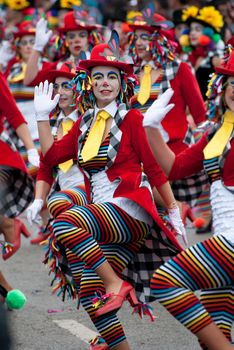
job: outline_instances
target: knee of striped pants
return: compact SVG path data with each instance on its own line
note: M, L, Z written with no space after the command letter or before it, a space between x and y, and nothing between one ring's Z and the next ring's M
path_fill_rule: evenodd
M105 290L102 281L92 269L85 268L83 272L80 288L80 301L84 309L85 309L99 333L104 339L110 348L111 348L119 344L126 339L123 328L116 314L111 314L96 318L95 315L96 310L93 306L92 298L95 298L97 291L101 293L101 294L105 294Z
M74 205L79 205L77 206L86 205L87 203L87 199L86 194L84 190L78 187L74 188L57 192L53 193L48 199L47 203L48 209L53 218L55 218L61 213L67 210Z

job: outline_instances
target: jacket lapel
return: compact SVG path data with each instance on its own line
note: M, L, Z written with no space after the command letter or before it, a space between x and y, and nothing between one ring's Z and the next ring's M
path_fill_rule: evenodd
M110 131L110 142L107 153L107 161L106 170L111 167L115 160L120 143L122 136L122 132L119 128L125 116L128 112L126 109L126 105L124 104L120 104L116 113L113 119Z
M77 159L79 159L79 157L81 149L82 144L87 132L88 128L89 128L93 118L94 114L94 109L88 109L83 116L81 121L80 124L80 135L78 139L78 152Z

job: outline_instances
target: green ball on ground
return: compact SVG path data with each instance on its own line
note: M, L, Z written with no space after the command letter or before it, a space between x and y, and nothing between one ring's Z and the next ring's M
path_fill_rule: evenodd
M9 291L5 300L8 307L8 308L13 309L19 309L23 308L27 300L25 296L20 290L16 289Z

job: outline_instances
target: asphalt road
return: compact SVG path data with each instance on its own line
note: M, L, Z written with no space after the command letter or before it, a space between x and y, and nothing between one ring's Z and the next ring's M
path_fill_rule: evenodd
M30 245L29 241L22 237L22 245L20 250L6 262L1 261L1 268L7 278L14 288L18 288L22 290L27 297L27 303L24 309L16 311L8 311L7 315L9 319L11 334L14 346L12 349L17 350L85 350L89 348L88 341L96 332L86 313L81 309L77 310L75 301L67 301L63 303L56 295L52 295L52 290L50 286L51 279L46 268L42 263L44 253L42 247ZM119 311L119 316L124 326L132 350L196 350L200 349L195 336L191 334L185 329L163 308L157 303L153 303L154 313L157 317L155 321L151 322L148 318L142 320L134 314L132 317L130 308L126 305ZM208 235L195 235L193 230L189 230L189 240L191 244L199 240L205 239ZM30 227L31 233L35 236L35 227Z

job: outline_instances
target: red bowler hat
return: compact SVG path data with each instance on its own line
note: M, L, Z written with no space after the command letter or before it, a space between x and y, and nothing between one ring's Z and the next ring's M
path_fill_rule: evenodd
M57 30L61 33L65 33L69 31L81 30L85 30L90 31L97 29L97 25L92 25L88 23L90 17L87 11L83 10L79 11L75 10L69 12L65 14L64 19L64 26L60 28Z
M70 79L70 80L74 78L76 74L75 75L76 72L71 63L70 62L67 62L63 63L60 69L54 70L43 70L38 74L37 78L37 82L48 80L49 84L51 82L54 82L57 77L62 77Z
M14 33L14 38L20 38L24 36L29 35L35 36L35 31L36 33L35 26L32 22L31 20L27 20L22 22L18 25L18 31Z
M94 67L97 66L108 66L115 67L123 71L128 74L133 74L133 66L130 64L121 61L119 55L113 50L111 48L108 44L102 44L104 43L96 45L91 52L90 59L88 60L81 60L79 63L79 68L83 68L87 70L89 70Z
M227 62L225 62L221 65L215 68L216 73L230 76L234 76L234 49L231 53L229 58Z

